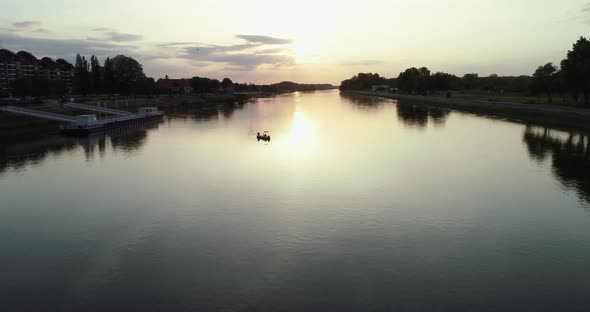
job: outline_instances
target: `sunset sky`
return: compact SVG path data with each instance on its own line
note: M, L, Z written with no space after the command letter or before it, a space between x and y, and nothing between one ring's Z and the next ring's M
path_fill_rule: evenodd
M0 38L4 47L14 51L27 50L39 58L46 56L57 58L63 57L73 62L76 52L89 57L94 53L102 61L108 56L123 54L134 57L142 64L147 75L157 78L168 75L172 78L203 76L220 79L228 76L237 82L269 83L287 80L305 83L337 83L359 72L377 72L386 77L395 77L408 66L427 66L433 71L444 71L459 75L467 73L510 75L531 74L537 66L549 62L559 62L575 40L582 36L590 36L590 2L586 0L390 0L338 1L301 0L297 1L257 0L246 1L176 0L161 1L117 0L89 1L67 0L38 0L34 1L2 1L0 13Z

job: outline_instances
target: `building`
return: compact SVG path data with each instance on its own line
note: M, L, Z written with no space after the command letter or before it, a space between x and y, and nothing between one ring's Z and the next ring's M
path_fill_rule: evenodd
M7 92L10 87L10 82L17 79L17 66L19 58L16 54L9 50L4 49L0 49L0 91Z
M66 93L70 94L73 93L73 87L75 75L75 66L63 59L57 59L56 62L58 66L57 76L57 80L64 81L66 89Z
M170 79L167 77L163 79L159 79L156 83L156 87L160 90L165 91L171 93L181 93L188 94L193 92L193 88L191 85L190 79Z
M390 88L390 86L388 85L373 85L371 89L373 93L374 92L388 92L388 91Z
M15 53L6 49L0 49L0 93L10 94L11 87L11 83L15 80L23 78L38 79L58 80L64 82L67 92L71 93L73 89L73 82L75 74L75 69L73 65L62 59L54 61L51 58L45 57L40 60L28 52L22 51Z

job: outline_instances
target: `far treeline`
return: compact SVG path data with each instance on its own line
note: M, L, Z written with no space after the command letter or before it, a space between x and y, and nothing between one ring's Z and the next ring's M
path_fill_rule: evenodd
M531 95L543 95L547 97L547 102L552 104L555 93L565 98L570 95L576 105L590 107L590 41L582 36L573 46L572 50L568 51L566 58L562 60L559 68L551 63L539 66L531 76L502 77L495 74L485 77L481 77L476 73L470 73L460 77L444 72L431 73L429 69L425 67L417 68L413 67L407 69L396 78L388 78L382 77L378 74L368 73L360 73L350 79L344 80L339 87L340 91L355 90L370 90L372 86L381 85L387 85L404 93L413 94L428 95L440 92L447 92L447 97L451 96L451 91L480 90L491 92L498 92L517 93Z
M193 89L193 93L213 93L217 92L221 89L226 90L230 89L236 92L253 92L276 93L285 93L301 91L311 91L336 89L336 87L330 84L301 84L288 81L266 85L258 85L250 83L235 83L229 78L224 78L221 82L216 79L196 76L190 79L190 85ZM165 90L160 90L160 93L165 93Z
M85 57L78 54L74 68L74 77L72 83L72 93L80 95L103 94L120 94L131 95L140 94L144 95L161 94L170 94L170 89L159 89L154 78L146 76L140 63L131 57L121 55L111 58L107 58L102 66L96 56L92 55L89 62ZM267 85L262 85L234 83L228 78L220 80L201 77L194 77L190 79L190 84L193 89L193 93L215 93L221 90L228 90L229 85L234 92L252 92L283 93L299 91L307 91L335 89L335 86L328 84L300 84L292 82L283 82ZM67 90L63 81L57 81L40 78L21 78L12 82L11 86L13 94L17 96L62 96L66 94Z

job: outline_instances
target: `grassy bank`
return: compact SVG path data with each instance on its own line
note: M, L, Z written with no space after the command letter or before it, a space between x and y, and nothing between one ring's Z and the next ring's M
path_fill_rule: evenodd
M451 109L485 115L527 122L532 122L549 126L573 128L586 131L590 131L590 109L579 108L557 105L535 104L525 104L506 101L492 101L472 99L449 98L434 96L425 96L407 95L362 91L347 91L348 94L357 94L391 99L399 101L403 103L409 103L417 105L425 105Z
M525 104L549 104L546 95L538 96L534 96L523 93L513 92L494 92L482 90L462 90L460 91L452 91L452 97L456 99L474 100L478 100L496 102L505 102ZM559 96L555 93L552 105L575 106L571 98ZM440 97L446 97L446 93L442 93L433 96Z

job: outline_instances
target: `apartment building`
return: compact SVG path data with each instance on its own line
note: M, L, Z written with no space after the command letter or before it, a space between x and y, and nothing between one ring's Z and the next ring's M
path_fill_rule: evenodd
M48 57L45 57L40 60L28 52L22 51L15 53L7 49L0 49L0 90L4 92L10 94L11 84L14 80L22 78L39 78L43 79L64 81L68 93L71 93L73 89L73 81L75 73L75 69L73 65L63 59L59 59L55 61Z

